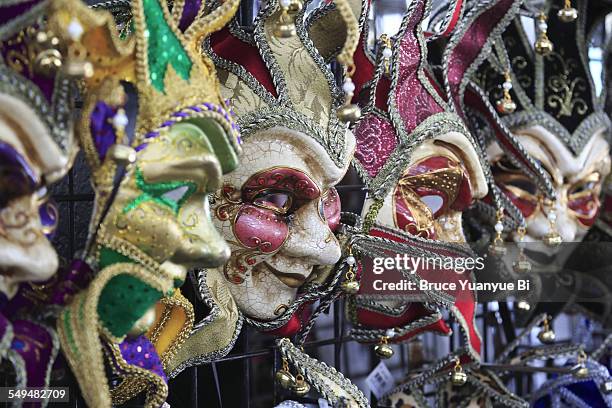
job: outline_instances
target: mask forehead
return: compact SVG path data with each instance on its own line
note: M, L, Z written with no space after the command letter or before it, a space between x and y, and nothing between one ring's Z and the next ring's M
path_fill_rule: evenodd
M324 149L312 138L298 131L286 128L278 127L277 128L261 131L247 139L243 146L243 154L240 159L242 163L237 170L226 176L226 180L234 184L240 185L252 175L272 167L284 167L293 168L309 175L322 191L337 184L347 171L350 161L347 159L340 168L334 163ZM351 144L354 148L354 136L348 131L346 136L352 140Z
M531 155L542 162L556 181L568 180L572 181L577 180L594 171L609 172L609 145L603 136L603 129L595 133L577 156L570 151L560 138L542 126L533 126L521 129L516 132L517 137Z

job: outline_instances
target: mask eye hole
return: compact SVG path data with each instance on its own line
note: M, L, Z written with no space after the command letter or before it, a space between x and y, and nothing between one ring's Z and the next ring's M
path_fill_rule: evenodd
M594 190L597 188L600 176L599 173L594 173L586 178L575 183L571 187L569 190L569 196L571 199L578 198L598 193Z
M165 193L161 196L167 200L172 201L178 204L182 202L186 197L189 191L189 186L185 185L176 188Z
M253 199L253 204L259 207L269 209L274 211L278 213L284 214L288 212L291 208L293 199L291 194L286 192L279 192L269 191L260 193Z

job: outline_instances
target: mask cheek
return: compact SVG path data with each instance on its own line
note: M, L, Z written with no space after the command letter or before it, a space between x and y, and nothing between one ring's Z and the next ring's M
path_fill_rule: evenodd
M113 218L114 222L109 233L131 243L136 246L159 263L163 263L171 258L177 250L179 244L184 238L183 231L176 221L176 217L167 210L156 205L150 202L145 202L125 213L122 211ZM116 232L111 230L116 228Z
M247 248L257 250L262 253L267 254L275 253L281 248L288 236L289 229L285 219L272 211L253 206L245 203L238 211L233 228L234 235L240 243Z

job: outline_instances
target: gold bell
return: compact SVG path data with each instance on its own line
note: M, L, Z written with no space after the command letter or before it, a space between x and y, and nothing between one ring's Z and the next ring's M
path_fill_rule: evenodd
M358 282L354 280L345 280L341 285L342 290L346 293L350 295L353 295L359 292L360 287L359 282Z
M547 246L551 247L555 247L559 246L562 242L562 238L561 237L556 231L552 231L547 234L543 237L543 241Z
M577 361L580 367L574 374L575 377L580 378L586 378L589 374L589 370L586 366L585 363L587 359L586 352L585 354L584 350L580 350L578 356Z
M455 365L451 374L451 381L453 386L457 386L459 387L465 385L467 381L467 374L464 372L459 359L457 359Z
M287 21L279 20L274 26L273 32L276 37L283 38L289 38L295 36L297 33L295 25L293 21Z
M540 36L536 42L535 45L535 49L538 54L542 55L546 55L550 53L554 50L554 47L552 43L545 34L544 36Z
M282 368L276 372L275 377L276 380L281 387L288 390L293 388L296 383L296 378L290 373L289 369L289 365L287 359L283 357L282 362Z
M302 397L306 395L310 390L310 385L305 381L304 377L300 374L299 373L296 377L295 383L292 387L292 390L297 396Z
M382 336L380 342L374 348L374 350L377 356L382 359L389 359L394 353L392 347L388 345L388 339L386 336Z
M548 27L546 21L547 17L544 13L540 13L538 17L538 24L539 34L534 47L536 52L541 55L546 55L553 51L554 47L552 43L549 39L547 35L547 29Z
M297 33L293 17L290 13L290 8L292 3L286 0L281 0L281 13L273 28L273 33L276 37L283 38L289 38L295 36Z
M517 107L515 102L512 100L503 99L496 102L496 108L499 113L504 114L509 114L514 113Z
M361 117L361 109L355 104L349 104L342 105L337 111L337 115L339 120L346 123L354 123L358 121Z
M530 262L524 259L523 260L519 260L513 263L513 269L516 273L521 274L523 274L531 272L532 266Z
M507 253L507 249L504 244L503 241L499 241L495 240L494 241L489 247L489 253L497 257L501 257Z
M580 378L585 378L589 375L589 371L587 367L583 365L574 373L575 377Z
M553 330L551 329L548 317L546 317L543 323L543 329L539 332L537 337L541 342L545 344L549 344L555 341L556 337L556 336Z
M42 51L36 56L35 61L35 67L36 71L47 77L51 76L57 72L62 66L62 56L60 52L56 49L47 49Z
M287 389L291 389L295 385L296 381L295 377L288 371L284 370L286 369L282 369L278 371L277 371L275 375L275 378L278 383L282 388Z
M572 22L577 19L578 15L578 11L574 8L571 5L571 0L566 0L565 3L564 8L558 11L557 15L560 21L567 23Z

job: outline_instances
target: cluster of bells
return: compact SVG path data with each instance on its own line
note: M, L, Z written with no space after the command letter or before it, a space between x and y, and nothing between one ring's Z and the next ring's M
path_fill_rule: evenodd
M303 6L300 0L280 0L280 12L273 27L273 34L279 38L290 38L298 34L295 23L296 15L302 10ZM355 86L352 81L351 77L355 69L354 65L347 67L347 75L342 87L345 94L345 102L337 111L337 116L340 121L350 124L355 123L361 118L361 110L358 105L351 103L354 95Z
M541 239L548 247L558 247L562 242L562 238L557 231L555 225L557 218L553 202L544 202L542 206L549 208L547 214L547 219L549 223L549 232ZM504 213L501 208L497 213L497 221L494 227L495 231L495 236L489 248L489 253L496 257L503 257L507 252L502 235L504 228L503 221L504 217ZM524 226L520 226L517 230L518 240L517 245L519 249L518 259L513 264L513 270L518 274L531 272L532 267L524 253L524 238L526 234L526 230Z
M554 45L547 35L548 26L546 20L548 19L544 13L540 13L537 18L538 36L533 47L537 53L543 56L551 53L554 49ZM506 71L505 80L503 84L503 98L496 102L496 108L500 114L511 114L515 111L517 107L510 94L512 87L510 73ZM571 0L566 0L563 8L558 11L557 16L559 20L565 23L569 23L575 21L578 16L578 11L571 6Z
M305 396L310 390L310 386L301 373L294 376L289 369L288 361L285 359L283 359L283 366L280 370L276 372L275 377L276 380L281 387L294 393L299 397Z
M51 77L55 75L61 70L67 75L74 77L83 77L90 78L93 74L93 68L92 64L84 59L86 56L86 51L77 43L84 31L83 27L75 20L67 22L67 30L72 43L67 47L63 44L53 31L49 30L44 31L42 30L38 31L32 27L28 28L27 35L31 37L34 41L28 43L32 45L30 51L34 56L34 70L38 73L47 77Z

